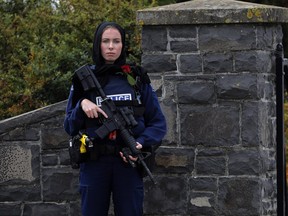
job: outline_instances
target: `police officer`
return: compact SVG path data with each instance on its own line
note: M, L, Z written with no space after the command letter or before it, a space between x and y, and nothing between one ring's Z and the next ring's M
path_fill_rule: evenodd
M134 168L127 163L128 158L124 157L122 150L124 145L123 141L117 132L117 130L110 133L103 139L95 138L95 129L103 124L103 119L108 118L107 114L101 109L101 99L98 94L97 90L89 91L84 91L80 81L74 75L66 110L66 115L64 123L64 127L67 133L72 136L76 135L81 131L85 131L89 137L94 138L93 143L97 152L97 157L92 157L86 161L80 164L80 180L81 208L83 216L103 216L108 215L111 194L113 202L115 215L122 216L138 216L143 215L143 201L144 193L142 176L138 168ZM94 38L93 47L93 60L96 65L91 65L91 69L99 81L106 95L113 100L123 100L128 103L137 101L143 109L142 113L137 111L138 106L135 107L135 118L138 124L132 129L134 137L137 143L136 148L140 149L160 143L166 132L166 122L163 114L160 108L157 96L151 87L148 75L144 73L141 67L136 67L126 64L125 45L125 33L123 28L114 22L103 22L97 27ZM131 83L131 77L133 77L132 81L140 80L140 84L135 88ZM138 157L133 157L129 154L129 160L136 161ZM139 77L136 79L135 74Z

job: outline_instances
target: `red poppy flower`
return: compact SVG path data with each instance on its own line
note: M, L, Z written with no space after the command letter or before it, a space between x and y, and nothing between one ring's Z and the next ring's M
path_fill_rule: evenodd
M126 73L131 73L131 70L130 65L122 65L121 67L123 72Z

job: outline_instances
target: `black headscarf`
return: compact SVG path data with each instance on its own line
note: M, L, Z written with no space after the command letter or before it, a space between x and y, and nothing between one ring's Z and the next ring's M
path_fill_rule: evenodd
M97 78L101 86L104 87L107 83L109 79L110 75L116 74L118 72L122 71L121 66L125 64L126 63L125 44L125 30L119 25L114 22L102 22L97 28L95 32L93 44L93 52L92 57L96 67L93 71ZM119 30L121 37L123 47L122 48L121 53L119 57L114 63L115 64L105 64L105 61L101 54L101 44L102 36L103 32L107 26L111 26ZM72 101L74 107L78 101L78 100L82 98L84 94L84 90L81 83L75 73L72 79L74 90L73 100Z
M97 28L94 35L93 48L93 53L92 57L94 62L98 68L103 66L104 64L105 66L105 61L101 54L101 43L102 35L104 30L107 26L111 26L119 30L121 37L122 41L122 45L123 45L121 53L119 57L114 63L114 65L122 65L126 63L125 44L125 31L121 26L114 22L102 22Z

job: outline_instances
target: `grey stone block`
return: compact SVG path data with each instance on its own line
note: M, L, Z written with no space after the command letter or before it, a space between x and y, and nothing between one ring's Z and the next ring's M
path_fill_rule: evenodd
M244 216L242 215L249 216L253 216L260 215L260 209L261 201L260 203L261 191L261 184L257 178L220 178L219 181L218 204L219 211L218 215L229 216Z
M145 184L145 197L144 204L145 214L150 215L173 215L177 214L184 215L186 214L186 203L182 201L187 199L187 184L185 176L164 176L157 178L157 186L150 183Z
M228 153L228 163L229 175L238 175L236 176L247 175L256 176L261 175L262 172L261 167L261 158L257 149L253 149L249 148L251 149L239 150L235 150Z
M46 126L42 125L41 129L41 133L42 145L43 150L48 149L55 149L64 148L68 146L68 141L70 137L68 136L63 127L63 124L62 125L58 127L52 126ZM63 122L63 118L62 121Z
M3 216L17 216L21 215L21 204L1 204L0 202L0 215Z
M142 63L143 67L147 68L149 73L151 73L173 71L177 70L176 61L176 55L166 54L168 55L152 54L146 54L142 55Z
M181 144L187 146L196 146L201 144L206 147L211 146L216 146L220 147L229 146L233 146L240 143L239 136L240 131L239 120L239 111L240 111L238 107L234 107L230 105L224 106L217 106L213 107L209 106L193 106L183 105L179 106L180 115L181 117Z
M54 154L52 155L43 155L42 158L42 165L45 166L54 166L58 165L58 156Z
M206 176L225 175L226 171L226 159L223 157L214 157L211 156L207 157L197 157L197 159L195 163L195 168L197 175L201 176L205 175Z
M261 73L271 73L272 69L273 61L272 55L274 55L270 52L264 51L256 51L252 50L254 51L245 51L237 52L234 54L235 64L235 71L238 72L242 72Z
M190 40L186 41L170 41L170 49L172 52L183 53L190 52L194 52L198 50L197 46L197 42L195 40L189 41Z
M208 104L215 103L216 97L215 92L215 88L214 83L210 82L201 82L197 81L199 82L182 82L177 85L177 96L178 100L177 102L181 104Z
M194 167L194 162L195 156L194 149L190 149L186 148L182 149L160 147L157 151L156 164L155 171L161 173L190 173L193 171Z
M243 104L242 109L242 142L243 146L251 147L255 146L255 147L259 146L260 136L259 138L259 133L258 133L262 124L265 124L264 119L260 118L259 114L260 110L265 108L262 103L256 102L247 102Z
M41 203L37 204L27 204L24 206L23 215L24 216L34 216L38 215L45 216L56 216L54 215L61 216L67 216L68 214L68 209L67 204L48 203Z
M198 73L202 72L202 57L198 54L185 54L181 55L180 54L179 61L179 65L180 63L179 70L180 72L185 74L186 73Z
M191 177L189 181L189 183L191 194L193 191L198 192L196 191L212 192L216 192L218 188L217 179L216 177Z
M257 75L249 74L244 74L240 75L226 75L218 76L216 82L217 94L219 98L226 99L254 99L258 99L258 96Z
M35 184L27 185L23 185L14 183L10 183L10 185L1 185L0 188L0 202L13 202L14 204L20 202L28 202L26 203L33 202L41 202L41 192L40 181L36 182L33 183ZM15 179L14 182L16 181Z
M177 25L173 26L172 28L172 26L168 28L168 34L170 38L175 40L176 39L191 39L189 40L196 39L197 37L197 26L195 25Z
M167 31L166 27L160 26L146 26L144 27L143 28L143 32L145 32L145 34L142 34L142 48L143 52L160 51L165 51L167 50L168 42Z
M205 74L209 74L233 72L233 57L231 53L227 53L225 52L221 53L217 52L214 52L210 53L205 53L203 56L203 64L204 72Z
M50 168L44 168L42 172L43 174L42 180L43 182L43 199L46 201L53 201L53 202L69 200L77 200L79 197L78 188L79 184L78 179L78 171L80 170L72 170L72 168L64 168L60 169Z
M240 50L248 50L252 49L252 50L256 48L256 33L255 28L251 27L251 25L246 25L248 26L242 25L207 25L199 27L199 49L206 51L221 51L230 50L228 51L235 50L233 51Z

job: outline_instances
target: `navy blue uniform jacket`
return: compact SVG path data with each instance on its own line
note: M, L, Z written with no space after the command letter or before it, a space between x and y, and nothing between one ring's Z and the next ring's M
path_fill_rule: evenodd
M166 133L166 123L165 118L161 110L156 93L152 88L150 84L142 83L140 91L141 95L141 101L145 108L144 116L136 116L135 118L138 123L136 127L132 129L135 140L144 146L142 147L148 147L152 145L160 143ZM96 103L96 89L94 93L85 96L73 105L72 101L74 90L72 85L69 96L66 111L66 116L64 122L64 126L65 130L69 135L73 136L77 134L79 130L86 129L86 131L91 138L95 136L94 130L98 127L95 123L95 127L85 128L85 122L88 118L82 109L80 104L83 98L87 98ZM103 89L106 95L109 96L114 95L113 100L122 99L127 97L120 97L123 95L131 94L131 98L135 100L135 90L130 85L127 81L126 77L122 75L114 75L110 77L108 82Z

